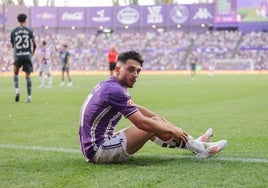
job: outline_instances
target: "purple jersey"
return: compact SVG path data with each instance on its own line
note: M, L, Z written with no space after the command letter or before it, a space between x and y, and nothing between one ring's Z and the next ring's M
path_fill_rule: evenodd
M87 159L91 158L95 153L100 145L104 142L105 138L113 135L115 127L123 115L127 118L129 116L138 110L137 106L133 105L131 98L126 88L125 88L117 81L115 77L110 77L109 79L95 86L91 93L87 97L84 102L81 109L80 116L80 126L79 131L81 148L84 155Z
M46 47L42 47L41 51L40 51L42 59L41 60L42 62L40 63L45 64L50 64L50 60L51 54L50 50Z

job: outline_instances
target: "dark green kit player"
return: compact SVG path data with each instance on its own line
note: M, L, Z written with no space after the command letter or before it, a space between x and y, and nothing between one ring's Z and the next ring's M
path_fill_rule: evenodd
M27 93L28 95L26 99L26 102L31 102L31 90L32 85L31 78L31 72L33 72L32 57L35 51L36 47L36 45L33 32L30 28L26 27L26 23L27 15L23 14L19 14L17 17L19 25L11 31L10 39L13 49L14 47L14 83L16 96L15 97L15 101L18 102L20 97L19 82L19 70L22 66L22 69L25 73L27 89Z

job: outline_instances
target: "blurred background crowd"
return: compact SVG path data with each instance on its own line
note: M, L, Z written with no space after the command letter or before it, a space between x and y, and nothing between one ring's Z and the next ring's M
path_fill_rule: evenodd
M37 50L33 58L34 68L37 71L40 65L40 60L38 54L40 49L41 41L46 41L54 57L52 68L53 71L61 70L61 64L59 59L59 55L55 52L55 47L60 48L62 44L67 44L72 59L71 70L86 71L97 70L101 71L108 70L107 57L107 53L110 48L114 46L119 53L123 51L133 49L142 53L145 59L144 70L184 70L188 69L188 62L191 53L198 59L198 65L204 70L208 70L210 66L214 63L216 59L250 59L254 62L255 70L268 70L268 32L255 32L243 33L239 31L230 31L224 30L222 31L209 31L202 33L188 33L180 31L157 32L117 33L107 34L103 33L91 34L82 33L73 35L46 33L36 34ZM10 32L5 32L0 34L0 68L1 72L12 72L13 50L10 43Z

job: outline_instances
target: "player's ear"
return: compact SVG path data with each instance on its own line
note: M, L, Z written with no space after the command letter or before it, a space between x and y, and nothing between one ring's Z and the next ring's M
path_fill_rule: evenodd
M115 72L120 70L120 69L122 65L122 63L118 62L116 63Z
M114 70L115 74L118 74L120 71L121 66L117 63L115 69Z
M122 67L123 66L119 65L114 68L119 71Z

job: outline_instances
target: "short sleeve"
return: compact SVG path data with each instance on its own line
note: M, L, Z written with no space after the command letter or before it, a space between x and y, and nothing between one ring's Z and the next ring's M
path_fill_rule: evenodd
M125 89L117 88L118 89L111 87L111 91L109 92L108 99L109 104L114 108L123 114L126 118L138 110L137 106L133 103L130 96L126 90Z

